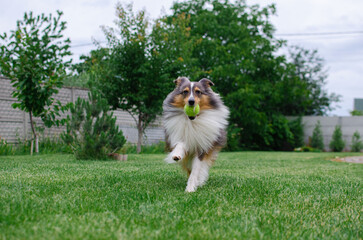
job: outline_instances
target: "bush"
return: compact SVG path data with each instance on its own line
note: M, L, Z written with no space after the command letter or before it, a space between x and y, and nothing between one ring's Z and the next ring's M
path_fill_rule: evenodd
M354 110L350 112L352 116L363 116L363 111L355 110Z
M65 144L59 136L54 135L50 137L44 134L45 128L36 126L36 130L39 134L38 139L39 137L39 153L42 154L66 153L72 153L72 152L69 146ZM31 140L23 140L18 137L18 140L16 145L15 146L15 154L18 155L28 154L30 152L31 144Z
M302 118L300 117L294 120L290 121L284 116L279 114L275 114L270 116L270 120L266 118L266 127L260 129L258 134L248 137L254 138L249 145L245 144L246 140L246 131L250 131L250 129L248 130L240 128L237 124L232 124L228 126L227 137L227 145L224 151L237 151L250 149L255 150L263 150L286 151L292 151L294 148L303 146L303 131Z
M304 147L296 148L293 150L296 152L321 152L322 150L314 148L307 146L302 146Z
M237 151L242 150L242 146L241 148L240 143L241 132L242 130L235 125L229 125L227 129L227 144L225 148L224 147L224 151Z
M335 152L340 152L344 149L345 145L345 141L344 143L342 136L341 126L337 125L335 128L334 133L333 131L332 139L329 145L330 149Z
M318 149L322 151L324 150L323 133L322 133L320 121L317 121L317 123L314 128L312 137L311 142L311 147L314 148Z
M355 131L352 137L352 141L351 150L353 152L360 152L363 148L363 144L361 140L360 139L360 135L358 131Z
M13 146L9 144L4 140L0 138L0 156L3 155L12 155L14 154L14 150Z
M279 114L275 114L271 116L271 120L266 131L267 135L265 139L265 142L267 139L268 147L265 149L267 150L282 151L280 150L286 151L290 151L294 149L290 146L292 145L294 140L292 139L294 138L293 134L290 130L289 126L289 122L285 116Z
M289 121L288 125L292 134L293 134L293 138L291 142L293 148L297 148L303 146L304 144L304 133L302 121L302 117L299 117L294 120L290 121Z
M61 135L64 142L71 147L77 159L106 159L109 154L114 153L120 150L126 141L121 130L120 131L116 123L116 118L113 117L113 113L109 113L109 106L106 100L101 97L95 90L91 90L89 94L89 101L79 98L71 108L71 116L67 124L66 132Z
M66 145L64 143L61 139L56 138L52 138L42 137L44 138L40 138L39 145L40 149L39 154L65 153L70 153L72 152L70 148ZM30 150L31 142L31 140L24 140L18 139L17 143L15 144L9 144L4 140L0 140L0 155L21 155L28 154Z

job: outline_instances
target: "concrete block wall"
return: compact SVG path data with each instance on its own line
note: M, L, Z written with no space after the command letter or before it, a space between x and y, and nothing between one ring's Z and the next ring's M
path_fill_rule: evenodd
M0 138L5 140L9 143L15 143L26 139L30 139L32 135L29 117L29 114L17 109L12 108L12 104L16 102L16 99L11 96L13 89L12 85L9 79L0 76ZM138 134L137 133L136 125L131 115L124 111L116 110L113 115L117 118L116 122L126 138L131 143L136 143ZM61 103L65 104L69 102L75 102L78 97L88 99L88 89L65 87L60 89L57 95L55 95L55 99L60 101ZM158 119L146 129L144 139L144 144L152 144L164 140L164 133L162 128L160 119ZM53 138L57 137L65 130L65 126L59 126L61 127L44 128L44 132L41 136ZM45 127L40 118L35 118L36 125L40 127ZM66 113L61 116L64 117L68 114Z
M17 109L13 109L11 104L17 101L11 95L13 89L9 79L0 77L0 137L6 140L10 143L16 143L18 139L22 140L31 138L31 129L28 114ZM336 125L341 125L344 139L346 143L345 151L350 151L351 141L354 131L358 131L363 139L363 116L341 117L313 116L307 116L302 119L304 126L304 141L306 145L309 144L309 138L311 138L313 130L318 120L319 120L322 126L322 130L324 137L325 150L329 151L329 144ZM133 143L137 143L137 132L136 125L132 117L126 111L116 110L113 115L117 118L117 124L122 131L129 142ZM164 140L164 133L160 117L145 130L144 144L148 144L157 143ZM62 103L73 102L79 97L88 99L88 90L79 88L71 88L63 87L55 97L55 99L60 100ZM56 137L65 130L65 126L59 127L45 128L44 137ZM38 127L43 125L41 119L35 118Z
M318 121L320 121L321 127L323 133L325 150L330 152L329 144L332 138L332 136L336 126L339 125L341 126L343 136L343 140L346 142L344 151L350 151L352 142L351 142L354 132L357 131L360 133L362 140L363 138L363 116L338 117L316 116L306 116L301 119L304 125L304 141L306 145L308 145L314 129Z

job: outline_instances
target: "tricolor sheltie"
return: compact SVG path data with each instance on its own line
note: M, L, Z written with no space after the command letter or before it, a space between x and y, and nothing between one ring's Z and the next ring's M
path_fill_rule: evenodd
M213 92L211 88L214 84L210 80L205 78L197 82L190 82L188 78L184 77L180 77L174 81L176 85L175 89L167 96L163 103L163 121L165 132L166 144L170 151L165 161L169 163L179 162L187 172L189 176L186 189L187 192L194 192L198 187L203 185L208 178L209 173L209 169L216 158L218 153L226 142L226 129L228 122L229 110L223 103L219 95ZM188 117L183 110L186 104L193 106L199 104L200 108L199 114L195 117Z

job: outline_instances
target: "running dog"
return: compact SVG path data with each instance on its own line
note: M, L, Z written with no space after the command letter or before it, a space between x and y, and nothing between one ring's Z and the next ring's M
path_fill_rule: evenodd
M164 161L171 163L179 162L188 175L188 179L186 192L194 192L199 187L205 184L209 175L209 170L216 158L219 152L226 143L226 129L228 122L229 110L223 103L220 96L214 92L211 88L214 84L208 79L204 78L197 82L191 82L187 77L180 77L174 81L176 85L175 89L167 96L163 103L163 121L165 132L166 144L170 152ZM200 112L195 116L189 118L184 111L185 105L194 106L199 105Z

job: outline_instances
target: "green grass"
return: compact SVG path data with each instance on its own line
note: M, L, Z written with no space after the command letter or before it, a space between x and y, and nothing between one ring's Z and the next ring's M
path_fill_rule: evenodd
M193 193L184 193L187 178L177 165L166 165L163 161L164 155L130 155L128 162L104 161L77 161L70 155L6 156L0 158L0 239L263 239L362 239L362 186L363 164L338 163L326 160L335 156L343 156L345 153L289 153L267 152L241 152L239 153L222 153L211 171L210 178L206 185Z

